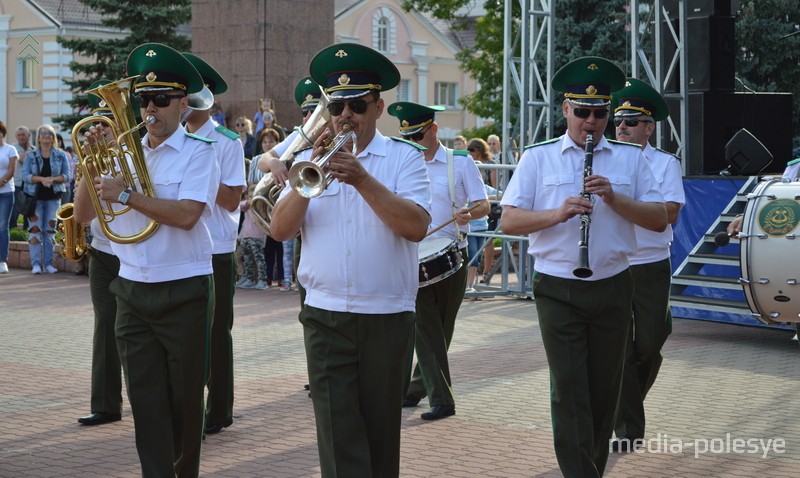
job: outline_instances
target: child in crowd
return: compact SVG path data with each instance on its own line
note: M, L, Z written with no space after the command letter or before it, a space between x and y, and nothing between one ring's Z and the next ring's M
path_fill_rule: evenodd
M257 225L250 206L250 202L254 193L255 185L251 185L247 188L246 197L239 205L244 214L244 220L239 235L239 244L242 254L244 273L237 283L237 288L250 289L267 289L265 280L267 276L264 250L266 235Z

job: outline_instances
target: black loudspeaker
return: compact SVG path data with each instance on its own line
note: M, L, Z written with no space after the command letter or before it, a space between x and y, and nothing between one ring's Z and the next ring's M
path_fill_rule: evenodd
M686 18L704 17L714 15L725 16L736 15L739 8L738 4L738 0L684 0L686 7ZM678 0L663 0L662 4L669 14L671 18L675 19L679 18L678 5Z
M688 91L735 91L735 18L731 16L707 16L687 19L686 49L688 69Z
M730 165L730 171L736 175L750 176L759 174L770 165L773 160L773 156L769 150L751 133L747 129L742 128L729 140L725 147L725 156L726 160Z
M745 128L762 143L774 155L774 160L764 169L764 173L781 174L792 156L792 93L751 93L699 92L688 94L688 117L689 133L683 136L684 146L682 157L688 175L715 174L727 170L730 165L726 159L725 152L726 145L740 129ZM668 99L672 120L678 129L680 127L680 116L679 101ZM677 144L669 136L665 136L662 142L664 149L671 152L677 152Z

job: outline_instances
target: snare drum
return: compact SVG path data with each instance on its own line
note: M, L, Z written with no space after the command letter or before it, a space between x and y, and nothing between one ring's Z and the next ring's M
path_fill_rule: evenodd
M463 262L463 258L459 250L457 241L446 238L425 238L419 245L419 287L424 287L436 283L449 277L459 270Z
M800 182L785 182L775 179L762 181L748 196L740 233L740 251L741 283L749 306L754 317L768 324L800 322L800 239L796 235L800 219Z

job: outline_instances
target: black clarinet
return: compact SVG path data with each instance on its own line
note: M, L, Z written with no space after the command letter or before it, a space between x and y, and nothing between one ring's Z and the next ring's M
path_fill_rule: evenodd
M587 278L592 276L593 272L589 266L589 237L591 222L591 213L587 213L580 216L580 233L578 267L574 269L573 274L579 278ZM594 142L592 133L588 133L586 138L585 147L583 181L581 195L584 199L591 200L593 195L586 192L586 178L592 175L593 153Z

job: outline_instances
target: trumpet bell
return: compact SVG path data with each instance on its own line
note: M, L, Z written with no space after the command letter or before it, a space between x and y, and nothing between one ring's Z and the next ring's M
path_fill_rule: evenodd
M352 153L355 155L358 149L357 144L357 138L354 131L351 130L349 125L344 125L343 129L326 147L327 150L324 155L311 161L307 161L295 163L289 170L289 183L294 190L303 197L308 198L313 198L319 196L330 184L333 180L332 174L324 169L330 161L330 159L350 141L352 140Z

